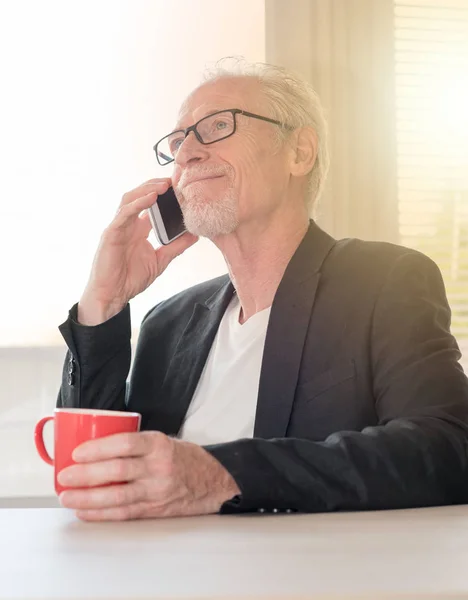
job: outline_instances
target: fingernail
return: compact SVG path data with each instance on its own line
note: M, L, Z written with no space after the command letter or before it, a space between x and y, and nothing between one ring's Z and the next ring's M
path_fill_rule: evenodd
M69 506L67 506L68 494L66 491L64 492L62 492L58 497L60 503L62 507L67 508L69 508Z
M84 450L79 447L72 452L72 459L76 462L82 461L82 460L86 459L86 454L87 456L86 450Z
M62 471L58 474L57 478L58 482L62 485L66 485L72 482L72 475L66 472Z

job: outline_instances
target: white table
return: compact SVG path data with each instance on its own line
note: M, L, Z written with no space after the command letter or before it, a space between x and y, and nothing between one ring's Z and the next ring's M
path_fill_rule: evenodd
M468 506L380 512L309 515L268 515L216 516L117 523L88 524L78 521L72 512L62 509L0 509L0 598L29 599L173 599L257 599L352 598L362 600L394 599L468 598Z

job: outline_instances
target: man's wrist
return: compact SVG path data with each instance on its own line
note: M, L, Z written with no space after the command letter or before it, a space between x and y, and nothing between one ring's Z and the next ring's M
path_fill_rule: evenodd
M219 512L223 504L241 493L236 481L226 468L202 446L183 440L174 439L176 453L181 452L188 482L188 487L192 489L196 500L202 503L204 513L212 513Z
M219 509L224 503L241 494L241 491L236 481L229 471L214 457L204 449L202 450L209 456L213 464L212 481L218 503L219 503Z
M222 499L222 503L223 503L237 496L241 495L241 491L234 478L226 471L228 476L228 480L225 485L224 490L226 497Z
M85 299L81 299L77 307L77 322L82 325L87 326L97 326L109 320L123 310L127 303L114 303L110 305L103 305L97 302L93 302Z

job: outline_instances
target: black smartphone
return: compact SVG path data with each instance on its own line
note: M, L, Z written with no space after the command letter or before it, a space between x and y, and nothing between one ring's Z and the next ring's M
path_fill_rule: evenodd
M168 244L180 236L186 231L184 224L182 212L174 191L172 186L163 194L159 195L156 203L148 209L150 220L156 236L160 243L164 245Z

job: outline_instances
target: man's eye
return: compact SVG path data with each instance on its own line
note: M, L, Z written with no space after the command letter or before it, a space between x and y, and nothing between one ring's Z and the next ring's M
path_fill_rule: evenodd
M177 138L179 139L172 140L170 145L171 147L171 151L174 152L178 150L182 144L184 140L184 138Z
M228 127L228 123L224 121L217 121L215 124L215 129L218 130L222 130L227 128Z

